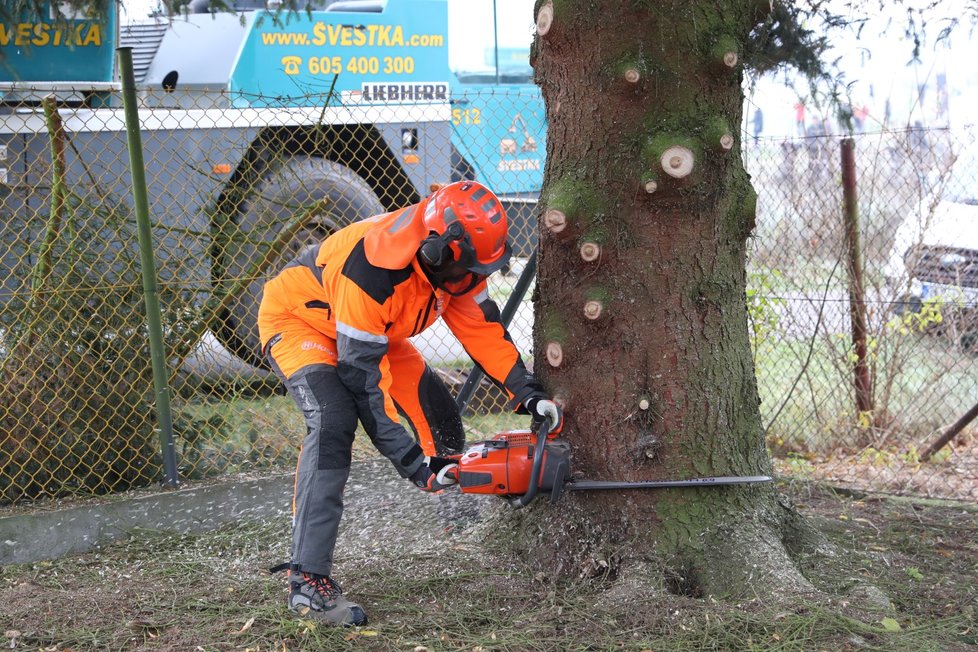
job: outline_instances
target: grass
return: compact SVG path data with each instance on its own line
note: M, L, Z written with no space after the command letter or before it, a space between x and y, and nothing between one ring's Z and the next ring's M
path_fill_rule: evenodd
M820 335L813 343L809 340L777 340L762 343L757 352L757 373L763 422L769 424L769 434L796 449L822 451L842 447L859 447L870 442L859 439L860 425L852 390L852 376L844 360L845 342L830 344ZM888 360L884 351L877 363L877 401L881 400L883 383L890 373L894 379L887 404L877 403L877 408L889 416L887 441L897 445L916 444L955 419L973 403L978 389L978 357L957 350L938 336L912 334L892 336L906 339L899 363ZM880 437L886 433L875 432L871 437ZM806 368L810 346L813 352Z
M305 430L303 416L289 396L270 396L258 398L232 397L222 400L188 402L180 406L178 414L188 430L201 437L200 449L189 455L193 443L182 438L178 443L178 456L186 477L200 477L250 468L275 466L290 468L294 466ZM464 417L467 439L471 441L487 438L506 430L529 427L529 417L505 411L471 414ZM376 458L377 452L359 425L354 443L354 459ZM410 431L406 420L401 422Z
M755 600L735 604L650 591L636 596L607 580L556 581L493 548L491 532L477 528L441 531L417 516L423 533L401 539L378 554L361 552L354 544L342 553L346 592L366 605L372 623L360 629L332 629L293 617L283 608L283 583L261 571L287 554L288 517L247 523L198 536L136 532L125 542L92 553L49 562L0 568L0 629L16 649L75 650L377 650L478 651L482 652L756 650L841 650L934 651L974 649L978 642L978 586L978 520L973 506L863 498L857 501L813 485L795 484L783 488L793 494L802 512L819 522L830 539L850 551L845 557L850 577L880 585L896 608L874 614L851 611L843 597L832 604L773 604ZM358 538L355 521L340 542Z

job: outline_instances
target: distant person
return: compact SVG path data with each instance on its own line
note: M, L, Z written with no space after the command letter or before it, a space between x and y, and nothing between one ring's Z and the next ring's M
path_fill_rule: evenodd
M920 120L916 120L909 132L909 143L913 152L920 158L925 158L929 156L930 152L930 145L925 128Z
M763 130L763 114L761 108L757 107L754 112L753 117L753 137L756 145L759 139L759 137Z
M853 115L856 131L860 133L864 132L865 123L869 112L868 108L865 104L861 104L853 109Z
M831 134L831 129L829 119L824 117L816 121L808 128L806 146L809 156L809 165L810 169L824 170L822 166L817 164L823 157L829 161L831 157L828 138Z
M794 106L795 115L796 135L802 137L806 136L805 111L805 105L803 101L799 100Z
M782 173L783 179L793 184L795 181L795 167L798 156L799 144L795 141L786 139L781 142L781 149L783 157Z
M809 155L810 164L816 160L819 154L820 140L824 133L824 127L817 121L807 128L805 145Z

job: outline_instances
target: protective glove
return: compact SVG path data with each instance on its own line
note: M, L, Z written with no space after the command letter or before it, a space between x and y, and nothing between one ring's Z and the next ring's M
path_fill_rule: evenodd
M563 423L563 415L561 410L555 402L547 398L533 397L526 400L524 405L530 413L534 416L533 423L533 429L536 430L542 421L541 417L550 417L550 428L548 434L556 434L561 431Z
M455 459L436 457L426 457L424 462L409 478L414 485L426 492L437 492L458 483L458 465Z

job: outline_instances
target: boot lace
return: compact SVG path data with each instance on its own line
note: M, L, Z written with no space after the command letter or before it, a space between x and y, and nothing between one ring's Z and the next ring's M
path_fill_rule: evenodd
M338 584L328 576L315 575L303 573L302 577L305 583L313 588L319 594L330 599L334 599L342 594L342 590Z

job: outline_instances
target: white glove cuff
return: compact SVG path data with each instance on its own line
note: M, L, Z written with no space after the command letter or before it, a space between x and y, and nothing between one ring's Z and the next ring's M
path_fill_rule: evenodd
M449 464L442 468L436 475L436 481L443 486L451 486L457 483L455 475L448 475L458 467L458 464Z

